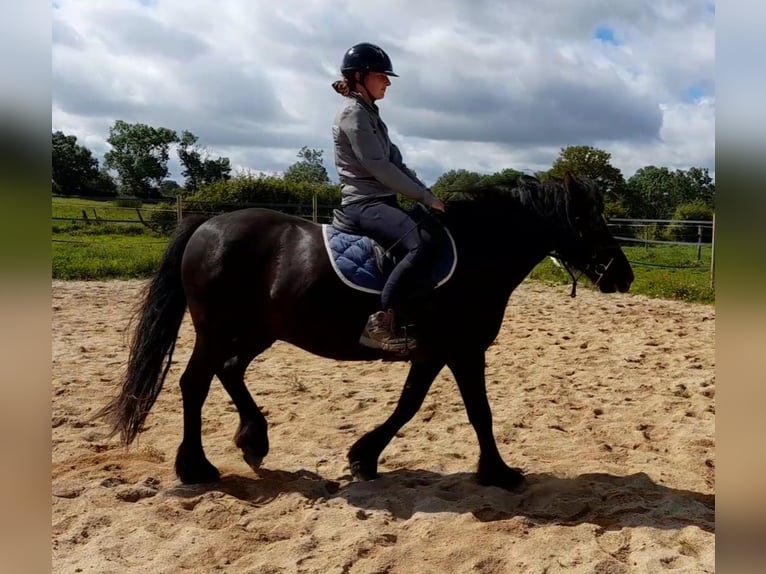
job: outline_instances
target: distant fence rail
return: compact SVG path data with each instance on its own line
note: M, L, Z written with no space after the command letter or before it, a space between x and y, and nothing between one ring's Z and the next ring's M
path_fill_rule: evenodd
M67 210L77 209L79 212L62 215L57 213L54 205L52 221L74 221L86 223L103 223L142 224L145 215L161 213L167 214L175 213L177 222L185 215L196 214L211 215L244 208L265 208L272 209L318 222L328 222L332 220L332 211L340 206L333 204L322 204L315 202L234 202L224 203L216 201L195 200L190 204L198 208L191 209L188 202L182 198L157 200L144 200L132 197L92 197L53 195L54 198L63 198L74 200L67 203ZM108 211L113 214L137 213L137 218L98 215L99 209ZM159 204L166 204L175 201L175 207L160 207ZM102 203L103 207L94 205L94 202ZM210 205L210 209L205 209L205 205Z

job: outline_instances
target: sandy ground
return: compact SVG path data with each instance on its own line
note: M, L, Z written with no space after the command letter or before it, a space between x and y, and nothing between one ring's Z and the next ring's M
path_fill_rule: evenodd
M254 361L248 372L248 386L269 420L271 451L258 475L249 470L232 441L239 417L216 379L203 412L205 451L224 476L220 484L206 488L181 486L171 469L182 429L178 379L194 343L191 323L185 318L169 378L137 444L126 450L104 437L106 428L88 419L107 399L126 359L125 326L142 283L134 282L53 282L52 479L53 571L113 573L237 572L268 573L533 573L714 572L715 440L714 308L626 295L606 296L581 288L576 299L568 298L568 289L525 283L512 296L500 335L487 354L488 389L499 448L507 462L528 472L529 486L521 495L478 485L472 477L479 450L450 372L442 371L420 411L383 453L380 481L351 482L345 457L352 442L388 416L397 400L408 366L381 362L341 363L316 357L280 342Z

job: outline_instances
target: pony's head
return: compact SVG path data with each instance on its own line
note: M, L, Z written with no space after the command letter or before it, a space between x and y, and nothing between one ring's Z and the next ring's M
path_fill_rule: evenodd
M574 280L573 268L584 274L604 293L627 292L634 279L632 268L623 251L608 228L604 212L603 194L595 182L584 178L579 178L567 172L562 180L556 180L566 190L566 216L567 230L559 237L553 256L561 261Z
M604 293L627 292L634 279L633 271L624 253L609 230L604 214L603 193L595 182L566 173L563 178L552 177L542 181L536 177L524 174L510 174L453 189L447 196L448 218L453 205L459 206L453 223L461 223L469 227L469 235L495 229L502 233L509 225L516 226L530 247L538 243L568 271L573 280L573 295L577 280L574 270L584 274Z

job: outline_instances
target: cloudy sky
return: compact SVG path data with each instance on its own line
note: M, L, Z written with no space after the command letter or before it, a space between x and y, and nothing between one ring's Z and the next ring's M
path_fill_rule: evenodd
M398 74L379 107L408 164L430 185L444 171L458 167L487 173L508 167L530 171L549 168L563 146L585 144L606 149L626 177L648 164L684 169L697 165L715 171L715 5L705 0L536 0L282 0L278 3L259 0L54 0L52 18L52 128L75 136L99 157L108 150L108 129L117 119L194 132L213 154L228 156L235 166L257 171L277 172L294 162L301 146L323 149L328 172L333 179L331 123L342 98L331 89L344 51L361 40L377 43L389 53Z

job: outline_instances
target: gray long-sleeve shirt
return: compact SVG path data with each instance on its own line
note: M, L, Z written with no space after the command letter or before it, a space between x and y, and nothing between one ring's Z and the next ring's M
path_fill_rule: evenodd
M367 103L360 95L352 93L347 102L337 113L332 130L333 134L335 162L342 188L342 205L373 197L391 196L399 193L422 203L430 207L436 198L423 182L403 163L400 149L390 141L387 127L381 119L376 105Z

